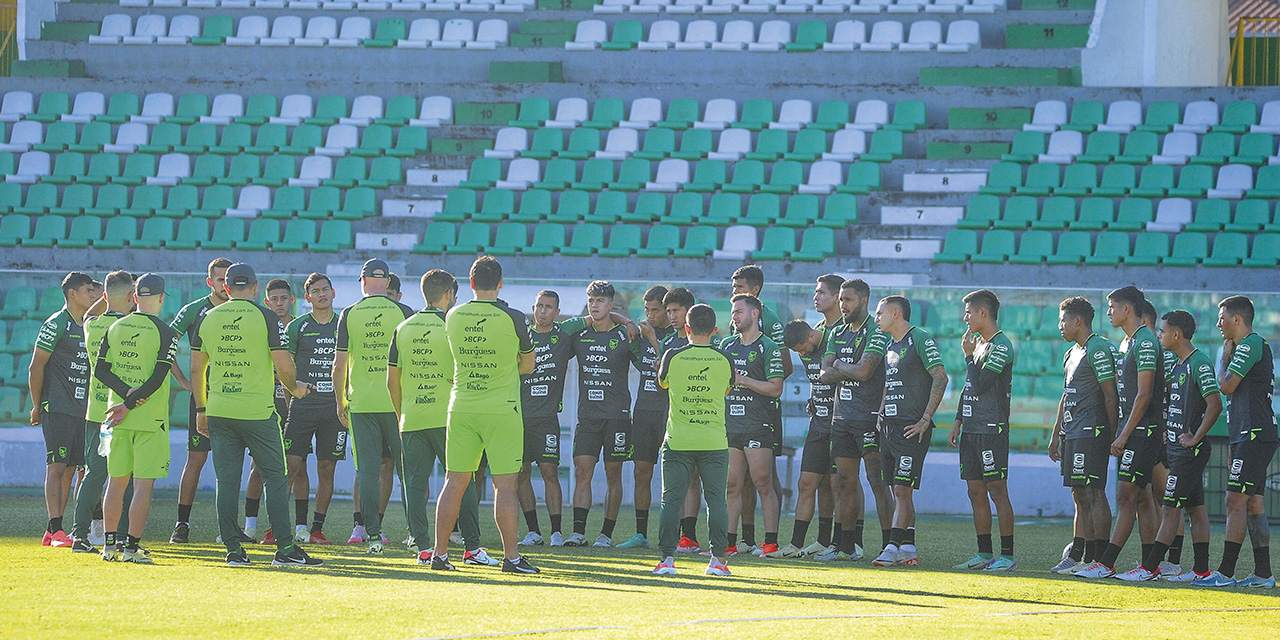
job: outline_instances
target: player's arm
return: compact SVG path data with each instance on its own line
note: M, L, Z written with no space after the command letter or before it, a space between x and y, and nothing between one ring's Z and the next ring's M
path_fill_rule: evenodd
M528 326L525 316L521 313L508 308L516 335L518 343L519 354L517 359L518 371L520 375L528 375L534 373L536 366L536 357L529 333Z
M401 372L398 363L399 359L398 346L398 334L399 328L393 335L388 351L387 385L395 413L398 418L401 414L401 404L402 400L401 391Z
M311 391L305 383L299 383L296 379L296 369L294 361L289 349L289 345L284 326L274 312L260 306L266 326L266 334L276 377L285 388L289 390L294 397L299 398L305 397Z
M822 362L819 375L819 381L826 384L833 384L838 383L846 379L845 375L837 365L839 363L838 356L829 350L824 356Z
M208 396L208 382L207 378L208 356L201 350L193 349L191 356L192 360L192 393L196 411L196 429L199 434L208 437L208 430L207 417L205 412Z
M179 386L182 390L191 391L191 383L176 360L170 365L170 373Z
M51 354L38 345L33 349L33 355L28 372L28 382L30 398L32 405L30 420L32 425L40 425L42 421L42 405L41 407L43 386L44 370Z
M1233 341L1225 340L1222 358L1223 368L1222 374L1219 378L1219 386L1222 394L1231 395L1236 390L1239 384L1261 357L1261 346L1253 343L1246 349L1241 349ZM1254 342L1249 335L1242 342Z
M104 294L92 302L86 311L84 317L87 325L87 319L103 315L107 310L107 301L104 289Z
M932 337L927 335L922 341L922 348L920 353L923 363L931 377L931 385L929 398L925 409L920 421L905 430L907 437L915 436L919 442L932 426L932 419L940 404L948 383L948 379L937 343Z
M661 356L658 365L656 368L657 381L661 388L668 389L669 385L667 379L671 358L674 353L673 351L669 351Z
M1118 392L1116 382L1113 378L1100 383L1103 393L1107 422L1107 426L1113 434L1117 428L1119 410L1118 405Z
M1065 400L1065 395L1060 399L1056 414L1054 426L1052 430L1048 447L1048 453L1051 460L1058 463L1061 459L1060 446L1060 434L1064 422Z
M888 336L878 330L871 333L867 338L868 342L861 357L857 363L836 363L848 380L865 381L871 378L878 369L882 366L885 352L889 342Z
M111 365L107 358L109 351L109 336L104 336L95 359L94 370L94 377L119 396L126 399L126 406L132 409L134 405L127 404L127 398L131 388L111 370Z
M1160 353L1157 345L1152 341L1143 340L1134 345L1137 368L1137 383L1138 388L1133 404L1121 429L1111 447L1112 455L1119 456L1123 451L1128 439L1141 422L1154 395L1156 367Z
M336 403L337 414L342 425L348 428L348 409L347 384L349 355L347 351L349 338L346 327L348 307L340 313L336 330L334 359L332 364L331 377Z

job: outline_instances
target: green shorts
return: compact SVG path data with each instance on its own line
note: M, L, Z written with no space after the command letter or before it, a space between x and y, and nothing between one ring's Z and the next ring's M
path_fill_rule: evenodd
M107 452L107 470L110 477L115 478L131 476L136 479L158 479L168 476L170 460L170 448L168 430L146 431L113 428Z
M448 471L459 473L472 473L478 470L482 459L486 454L490 472L494 475L516 474L522 469L524 437L522 417L518 414L511 415L485 414L449 411L447 420L446 443L446 466Z

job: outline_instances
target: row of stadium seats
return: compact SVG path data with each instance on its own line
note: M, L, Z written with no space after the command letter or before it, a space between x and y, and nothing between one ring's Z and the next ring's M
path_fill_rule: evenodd
M469 19L449 19L442 25L435 19L417 19L410 28L404 19L390 18L379 20L375 32L370 18L359 16L342 19L340 28L335 17L315 16L304 24L303 17L288 15L276 17L272 22L263 16L246 16L240 19L233 36L231 18L226 16L213 16L205 20L202 29L200 17L192 15L177 16L166 26L166 17L159 15L142 15L134 26L130 15L112 14L104 18L98 35L89 36L89 44L162 45L211 45L279 47L283 46L348 48L362 46L369 48L417 48L490 50L508 45L509 24L503 19L486 19L477 24Z
M688 14L699 12L706 14L747 13L855 13L862 14L886 12L891 13L954 13L961 11L968 13L992 13L1005 7L1007 0L604 0L591 9L597 13L615 14L625 12L650 14L664 12L674 14Z
M14 125L6 142L0 144L0 151L11 152L30 151L127 154L138 152L157 154L166 153L236 155L243 153L266 156L271 154L343 156L348 154L367 157L383 156L410 157L428 151L428 128L418 127L394 127L378 124L362 127L346 124L339 124L326 127L304 124L290 129L282 124L267 124L254 128L247 124L230 124L223 127L206 123L190 125L184 134L182 125L168 122L153 126L133 122L118 125L113 139L111 124L99 121L86 124L77 133L77 124L66 122L51 123L45 131L43 124L35 121L23 121Z
M586 51L598 50L611 51L642 50L711 51L794 52L828 51L833 52L865 51L870 52L924 52L965 53L981 47L978 23L968 20L954 21L947 29L944 41L942 25L936 21L919 21L911 24L909 36L904 39L904 24L897 21L874 22L868 39L866 23L859 20L844 20L831 25L823 21L807 21L794 26L786 20L767 21L760 25L758 34L754 22L736 19L725 24L722 30L713 20L698 20L688 23L681 38L681 24L671 19L653 22L644 38L643 23L633 20L615 22L611 35L605 22L597 20L579 22L573 41L565 42L564 49Z
M498 131L493 148L484 152L484 157L504 159L524 158L547 159L554 157L581 159L592 157L614 160L623 160L633 157L644 160L661 160L667 157L684 160L707 158L722 160L748 159L770 161L784 158L811 162L820 159L850 162L867 152L866 133L856 129L839 129L832 135L821 129L804 129L792 137L787 129L767 129L758 134L753 145L751 130L731 128L717 134L718 143L710 130L689 130L677 137L675 130L656 128L645 131L641 147L641 135L636 129L620 128L603 132L593 129L574 129L566 148L563 133L558 129L539 129L532 133L532 144L528 131L510 126ZM886 130L874 133L871 155L891 158L898 155L900 132Z
M1085 132L1100 131L1127 133L1134 130L1161 133L1172 131L1202 133L1217 131L1232 133L1258 132L1269 133L1280 133L1280 99L1265 102L1259 118L1258 104L1239 100L1222 105L1212 100L1194 101L1187 103L1185 110L1177 103L1169 101L1154 102L1147 104L1145 120L1143 116L1143 104L1134 100L1122 100L1111 102L1108 107L1097 101L1077 101L1072 103L1069 116L1066 102L1059 100L1043 100L1036 103L1031 122L1023 125L1024 130L1050 133L1061 129Z
M220 182L235 185L248 184L310 186L326 185L347 188L358 186L381 188L405 183L401 158L386 156L369 159L354 155L335 159L327 156L309 156L298 162L294 157L285 155L271 156L261 165L257 156L248 155L231 158L214 154L194 156L178 153L159 155L138 153L125 155L121 172L120 157L115 154L99 154L90 157L87 172L84 155L77 153L58 154L57 173L48 152L34 151L22 154L15 168L10 155L0 154L0 173L6 182L28 184L47 181L57 184L76 182L99 184L107 182L129 185L142 184L168 186L183 184L205 186Z
M979 188L979 193L997 195L1054 195L1077 196L1091 195L1112 197L1129 196L1158 198L1166 196L1196 198L1280 198L1280 164L1256 168L1245 164L1230 164L1215 168L1207 165L1189 165L1179 168L1169 165L1148 165L1141 168L1126 164L1113 164L1100 167L1094 164L1075 164L1064 167L1051 163L1039 163L1026 166L1015 163L997 163L989 171L986 185Z
M502 189L487 190L478 204L478 192L468 189L455 189L449 193L443 210L435 216L435 220L451 222L510 222L571 224L582 221L600 224L629 223L657 223L682 226L778 226L799 228L814 227L842 228L858 223L858 204L855 196L848 194L834 194L821 201L817 195L793 195L784 201L777 194L759 193L745 196L733 193L715 194L708 199L698 193L678 193L669 198L666 194L649 192L637 195L633 203L624 191L602 191L596 196L593 206L591 194L584 191L563 191L553 198L551 191L535 190L519 193Z
M30 215L52 214L74 216L110 217L114 216L180 218L191 216L202 218L219 218L229 214L247 217L287 218L296 217L318 219L336 218L358 220L376 214L375 190L366 186L343 190L329 185L308 189L298 186L287 186L272 190L264 186L246 186L237 193L228 185L205 186L202 193L194 185L182 185L167 189L154 185L134 187L131 194L124 185L108 185L95 189L87 185L72 185L63 189L60 199L55 185L35 185L28 188L24 199L19 184L0 184L0 208L3 212ZM30 228L18 224L15 219L16 229Z
M713 98L704 100L681 98L668 100L665 112L661 99L646 97L633 100L628 114L624 102L616 98L600 98L589 104L584 98L563 98L556 103L553 116L551 101L546 98L529 98L521 101L517 117L508 126L526 129L552 128L569 129L581 127L600 129L627 128L643 130L655 127L674 130L695 129L722 130L730 127L758 131L765 128L792 130L814 128L829 131L848 128L871 132L883 128L905 131L913 131L926 125L926 108L921 100L902 100L893 105L891 121L888 101L867 98L854 104L844 100L826 100L819 103L815 111L812 101L800 98L784 100L776 109L773 101L765 99L748 99L741 102L731 98Z
M1249 267L1274 269L1280 262L1280 234L1252 235L1253 247L1249 248L1250 234L1223 232L1214 235L1211 253L1208 234L1189 231L1176 235L1158 232L1144 232L1133 238L1126 232L1106 231L1097 234L1096 243L1087 231L1067 231L1059 234L1055 248L1053 232L1041 230L1027 231L1016 235L1012 230L1002 229L984 232L979 251L977 231L966 229L948 231L941 251L933 257L936 262L948 263L1025 264L1116 266L1120 264L1142 266L1164 265L1189 267L1201 264L1207 267Z
M1215 165L1232 164L1280 164L1280 155L1274 134L1257 132L1241 134L1238 146L1236 133L1214 132L1201 135L1190 132L1173 132L1164 135L1156 154L1157 134L1149 132L1128 133L1122 154L1121 134L1113 132L1096 132L1086 135L1078 131L1060 130L1049 134L1037 131L1020 131L1013 138L1009 153L1003 154L1001 160L1020 163L1043 162L1066 164L1077 162L1104 163L1114 161L1130 164L1159 164L1182 165L1190 163Z
M147 7L205 9L212 8L235 9L271 9L345 11L353 10L366 11L445 11L519 13L534 7L533 0L363 0L120 0L120 7L143 8Z
M15 242L26 248L72 248L121 249L125 247L147 249L219 249L334 252L353 247L354 237L350 220L319 221L308 219L291 219L282 224L278 219L260 218L247 222L241 218L225 217L217 219L210 230L209 221L199 218L185 218L176 224L172 219L156 217L140 222L134 218L121 216L107 219L105 225L101 219L89 216L68 218L58 215L45 215L36 219L34 229L24 237L12 235L23 231L20 227L31 224L27 216L12 214L0 218L0 246Z
M34 121L47 123L60 121L82 123L101 121L114 124L133 122L149 124L169 123L188 125L197 123L262 125L268 123L295 126L303 124L323 125L344 124L436 127L453 122L453 100L447 96L423 97L419 111L417 98L403 95L385 99L375 95L358 96L349 102L345 96L329 95L316 99L306 94L291 94L278 99L275 95L258 94L246 97L236 93L223 93L212 97L197 93L185 94L177 98L166 92L147 93L144 99L134 92L115 92L108 98L100 91L82 91L73 100L67 92L47 92L40 94L38 109L33 94L27 91L8 91L0 102L0 122Z
M1080 200L1078 213L1076 199L1058 196L1046 198L1042 203L1032 196L1012 196L1002 204L997 196L977 195L969 200L963 217L956 226L963 229L1011 229L1076 230L1159 231L1176 233L1183 230L1204 232L1227 231L1251 233L1262 231L1280 233L1280 221L1271 212L1271 202L1263 199L1241 200L1236 205L1233 214L1230 200L1214 199L1200 200L1195 206L1194 217L1192 201L1184 198L1161 199L1156 207L1151 199L1135 198L1121 200L1118 207L1110 198L1088 198Z
M733 164L732 178L729 177L729 163L718 160L705 160L692 165L686 160L668 159L660 162L655 176L650 160L629 159L616 165L614 161L602 159L587 160L580 169L574 160L559 158L548 161L544 166L538 160L524 158L511 161L504 179L499 160L481 158L473 161L467 180L460 186L475 189L501 188L520 191L530 189L562 190L571 188L581 190L598 191L606 188L624 191L725 191L735 193L828 193L833 192L863 194L880 187L880 166L874 162L860 162L850 165L846 175L843 164L835 161L819 161L809 165L806 179L806 164L798 161L784 160L772 164L767 180L765 163L757 160L744 160Z

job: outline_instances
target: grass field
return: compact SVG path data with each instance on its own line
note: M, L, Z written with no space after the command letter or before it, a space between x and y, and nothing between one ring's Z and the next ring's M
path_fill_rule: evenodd
M549 633L583 638L819 636L938 637L942 636L1081 637L1082 630L1113 637L1174 637L1226 631L1264 637L1280 628L1280 594L1230 590L1215 591L1158 583L1087 582L1048 573L1070 536L1069 522L1034 519L1018 523L1016 552L1021 568L1013 575L986 575L950 570L974 552L973 527L966 517L922 517L917 538L923 562L919 568L871 569L868 560L831 566L805 560L733 559L731 579L702 576L705 559L678 558L679 577L661 579L650 574L657 551L534 548L528 554L544 572L538 576L511 576L486 567L460 567L455 574L428 573L397 543L379 558L365 557L362 546L311 547L327 564L319 569L272 568L267 548L249 549L255 567L234 570L223 565L223 547L212 543L216 530L212 493L202 493L195 508L191 545L167 544L174 517L173 493L158 493L144 541L156 560L154 567L101 562L96 556L37 546L44 517L43 499L31 490L0 491L0 546L7 560L0 569L0 612L8 621L0 637L27 638L430 638ZM335 500L326 530L335 539L350 532L350 502ZM393 502L387 537L404 538L404 520ZM615 536L622 539L632 534L633 519L625 507ZM481 521L486 545L498 547L491 518L484 512ZM1139 555L1136 534L1118 563L1129 568ZM1215 529L1211 552L1214 565L1221 550L1220 529ZM1248 549L1240 557L1240 578L1253 567ZM600 507L587 530L591 537L599 529ZM782 527L784 544L792 526L788 517ZM867 541L875 547L880 533L868 531ZM1188 543L1182 560L1189 567L1192 552Z

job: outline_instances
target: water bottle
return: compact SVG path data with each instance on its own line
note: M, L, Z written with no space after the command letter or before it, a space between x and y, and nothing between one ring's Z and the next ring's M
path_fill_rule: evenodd
M98 456L107 457L110 447L110 443L112 436L113 428L116 424L109 418L100 424L100 441L98 447Z

